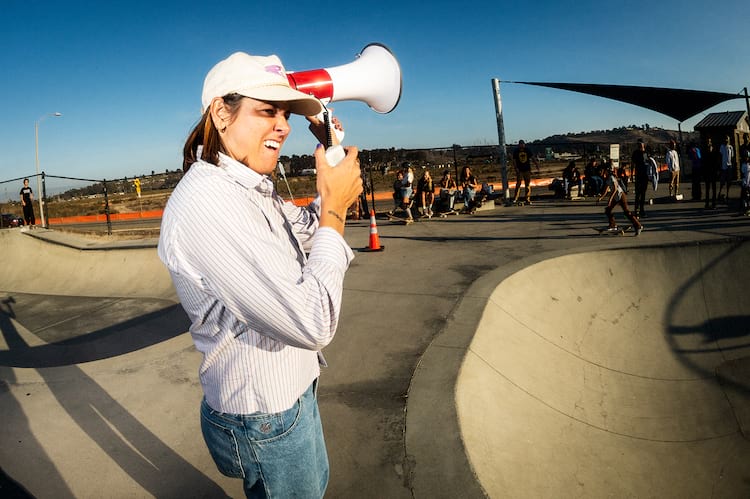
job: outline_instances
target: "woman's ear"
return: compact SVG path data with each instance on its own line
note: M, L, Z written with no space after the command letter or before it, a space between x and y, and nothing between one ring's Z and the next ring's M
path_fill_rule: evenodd
M221 97L216 97L211 102L209 108L212 120L216 129L222 132L224 131L229 123L229 113L223 100Z

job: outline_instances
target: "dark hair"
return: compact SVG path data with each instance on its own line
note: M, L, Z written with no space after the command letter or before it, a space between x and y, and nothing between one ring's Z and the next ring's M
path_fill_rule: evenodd
M201 119L191 132L187 139L183 149L183 171L187 172L191 165L198 160L197 153L198 146L203 146L201 158L205 161L218 166L218 152L225 153L224 146L221 140L219 132L212 120L210 109L206 109ZM231 121L233 121L239 109L243 96L236 94L229 94L222 97L224 103L230 114Z

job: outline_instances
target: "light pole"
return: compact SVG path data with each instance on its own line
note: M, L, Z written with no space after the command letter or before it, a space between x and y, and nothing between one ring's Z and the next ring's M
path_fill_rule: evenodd
M46 227L43 203L42 189L40 175L39 160L38 131L40 123L49 116L58 117L63 116L59 111L54 113L49 113L42 116L35 122L35 157L37 181L37 197L39 202L40 220L41 218L42 227Z

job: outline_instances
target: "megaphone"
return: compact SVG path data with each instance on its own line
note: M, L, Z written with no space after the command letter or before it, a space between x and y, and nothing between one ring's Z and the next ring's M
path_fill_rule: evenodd
M325 103L346 100L356 100L364 102L377 113L389 113L396 107L400 99L402 88L401 70L396 58L386 46L378 43L367 44L353 62L335 67L296 72L286 72L290 86L299 91L313 95Z

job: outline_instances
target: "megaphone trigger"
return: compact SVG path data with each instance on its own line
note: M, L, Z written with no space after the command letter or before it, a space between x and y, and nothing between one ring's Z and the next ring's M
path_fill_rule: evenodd
M333 109L328 108L323 110L320 114L315 117L321 121L321 122L325 122L328 126L330 130L336 137L338 144L342 143L344 138L345 134L344 130L339 126L337 127L334 123L332 118L333 114ZM326 117L326 113L329 115Z

